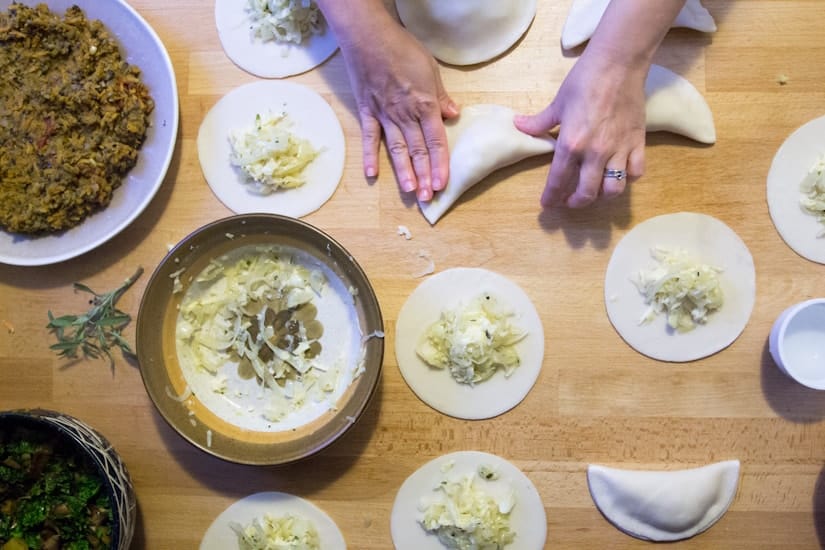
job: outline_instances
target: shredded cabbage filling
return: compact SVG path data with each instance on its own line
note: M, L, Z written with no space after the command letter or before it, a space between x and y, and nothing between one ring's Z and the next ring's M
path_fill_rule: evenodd
M319 533L313 522L303 517L291 514L276 516L265 514L262 520L256 518L249 524L245 526L235 522L230 523L230 527L238 536L238 550L321 550Z
M709 314L721 308L723 301L723 295L719 280L720 268L700 263L691 258L685 250L679 249L672 250L655 246L651 251L652 256L658 263L654 268L639 271L637 279L633 281L644 297L648 308L639 320L639 324L649 323L658 313L666 313L668 325L675 330L682 332L693 330L697 324L705 324Z
M803 195L799 202L805 212L816 217L823 227L816 236L820 238L825 237L825 154L822 154L813 165L800 185L800 189Z
M314 0L248 0L247 11L252 23L251 28L253 37L262 41L272 41L286 43L300 44L313 34L322 34L324 30L324 20L321 12Z
M520 359L515 345L528 334L511 323L512 313L505 312L491 294L483 294L453 310L443 311L438 321L426 330L416 349L418 356L430 366L439 369L448 369L453 378L459 383L472 385L489 379L497 370L502 369L507 377L520 365Z
M306 183L305 170L316 158L320 154L308 140L296 136L289 131L290 124L285 113L270 114L263 116L258 114L253 125L230 132L229 139L231 147L230 163L235 166L239 167L247 179L246 183L252 192L262 195L267 195L279 189L290 189L302 186Z

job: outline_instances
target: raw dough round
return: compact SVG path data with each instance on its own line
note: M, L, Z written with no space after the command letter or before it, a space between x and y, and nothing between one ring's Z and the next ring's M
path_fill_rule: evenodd
M528 29L536 13L536 0L520 0L505 2L497 0L396 0L395 4L400 18L405 27L425 45L435 57L446 63L456 65L471 65L491 60L511 48Z
M825 153L825 116L808 122L790 135L776 153L767 177L767 202L771 218L778 232L787 245L804 258L819 263L825 264L825 238L817 238L817 234L823 229L822 224L817 221L816 217L805 212L799 202L801 197L800 184L819 156Z
M338 48L337 40L327 24L323 34L315 34L308 37L300 44L284 43L272 41L263 42L254 37L251 28L251 19L246 11L247 0L215 0L215 20L220 41L227 56L240 68L256 76L264 78L281 78L299 74L311 70L329 58Z
M400 310L396 326L395 349L396 357L402 376L416 395L429 406L447 415L465 419L486 419L502 414L521 402L536 382L541 368L544 352L544 336L542 323L535 308L524 291L510 280L494 272L477 268L454 268L433 275L418 286L408 298ZM486 291L497 298L502 307L514 313L512 323L528 333L516 346L521 363L508 378L500 369L489 379L472 386L456 382L447 369L436 369L429 366L416 354L415 348L425 331L438 320L442 312L468 302Z
M266 514L274 516L282 516L288 513L304 517L313 523L318 531L321 545L326 550L346 550L346 542L341 532L333 520L322 510L308 501L290 494L279 492L261 492L246 497L232 504L217 517L206 531L200 545L200 550L225 550L238 547L237 536L229 526L232 521L246 526L256 518L261 518Z
M272 213L298 218L317 210L333 195L342 177L345 158L345 143L342 127L332 108L320 95L303 85L284 81L257 81L236 88L220 99L209 111L201 124L197 140L199 160L205 178L215 194L226 206L236 213ZM306 184L296 188L278 190L268 195L259 195L249 190L241 170L230 163L231 146L228 138L230 131L253 124L256 114L287 112L291 132L311 142L319 154L305 169Z
M515 494L515 504L510 515L510 526L516 537L510 548L521 550L543 550L546 538L547 518L539 493L528 477L511 463L493 454L475 451L461 451L445 455L426 463L407 478L396 495L391 514L391 534L396 550L445 550L435 535L429 534L417 520L420 516L419 505L422 497L428 496L441 480L459 478L477 471L480 466L488 467L499 474L498 480L482 481L484 490L493 495L503 495L512 490Z
M639 224L624 236L615 248L608 265L605 278L605 300L608 317L620 336L632 347L641 353L655 359L673 362L686 362L708 356L725 348L735 340L746 326L755 302L755 270L752 257L745 243L725 224L709 215L683 212L654 217ZM650 250L656 246L684 249L698 261L721 269L720 282L723 293L723 305L719 310L709 314L707 323L682 334L669 328L664 314L659 314L649 323L640 325L639 320L647 309L643 296L633 282L639 270L656 265Z

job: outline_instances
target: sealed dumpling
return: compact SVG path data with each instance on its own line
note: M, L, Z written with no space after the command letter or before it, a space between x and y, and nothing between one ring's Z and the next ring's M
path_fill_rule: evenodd
M446 63L457 65L471 65L491 60L511 48L528 29L536 13L536 0L396 0L396 7L400 18L405 27L425 45L435 57Z
M430 202L419 201L419 206L426 219L433 225L464 192L496 170L515 163L528 157L548 153L554 150L555 141L551 138L537 138L519 131L513 123L515 113L512 109L497 105L480 104L463 107L459 118L445 122L450 152L450 174L448 183L445 189L435 194Z
M682 135L699 142L709 144L715 143L716 135L713 114L701 93L686 79L664 67L653 64L650 69L645 85L646 105L646 128L647 132L666 131Z
M696 468L672 471L648 471L616 469L597 465L589 465L587 475L589 488L595 504L608 520L625 533L640 539L656 541L676 541L694 536L708 529L726 512L735 496L738 485L740 466L739 460L730 460Z
M564 49L574 48L590 39L595 31L608 5L611 0L573 0L572 4L563 28L561 42ZM715 32L717 27L711 14L702 5L699 0L687 0L686 4L676 17L671 27L689 28L702 32Z

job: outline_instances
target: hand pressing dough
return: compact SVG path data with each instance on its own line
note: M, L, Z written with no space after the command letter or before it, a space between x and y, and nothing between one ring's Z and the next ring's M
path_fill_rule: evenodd
M405 27L425 45L436 58L446 63L456 65L470 65L488 61L507 51L528 29L536 13L536 0L396 0L395 4L400 18Z
M445 122L450 154L450 177L445 189L436 193L431 201L419 201L419 206L424 216L431 224L435 224L438 220L462 194L494 171L529 157L554 151L555 141L551 138L537 138L519 131L513 123L515 113L512 109L497 105L479 104L462 108L460 116Z
M682 135L699 142L709 144L715 143L716 135L713 115L703 96L689 81L664 67L653 64L650 69L645 85L646 105L646 128L647 132L666 131Z
M676 541L694 536L708 529L725 513L733 500L737 491L740 467L739 460L729 460L698 468L673 471L638 471L617 469L596 465L589 465L587 474L589 489L595 504L605 517L620 530L639 539L655 541Z
M661 361L686 362L708 356L727 347L739 336L746 326L755 303L756 281L753 259L746 245L733 230L717 219L703 214L684 212L657 216L644 221L629 231L615 247L607 267L604 287L606 308L609 319L620 336L633 348L644 355ZM723 296L723 305L710 315L706 323L684 333L668 328L666 314L660 314L648 323L640 324L640 319L647 309L643 296L632 280L640 269L648 269L654 261L650 251L655 247L684 250L696 260L722 269L719 278Z
M564 49L571 49L589 40L593 35L608 5L611 0L573 0L570 10L562 31L561 44ZM713 18L706 8L702 6L699 0L687 0L686 4L679 13L671 26L673 28L680 27L693 29L702 32L715 32L717 28Z

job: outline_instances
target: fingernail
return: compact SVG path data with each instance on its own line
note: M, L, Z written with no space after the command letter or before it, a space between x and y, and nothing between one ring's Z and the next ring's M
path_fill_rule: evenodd
M444 186L439 178L434 178L432 181L432 188L434 191L438 191L443 190Z
M373 178L377 176L377 171L375 166L366 166L365 169L365 176L368 178Z
M432 199L432 193L430 189L428 188L422 188L421 190L420 188L418 195L418 199L424 201L428 201Z
M414 190L415 190L416 186L414 182L411 180L407 179L400 181L400 186L403 192L410 192Z

